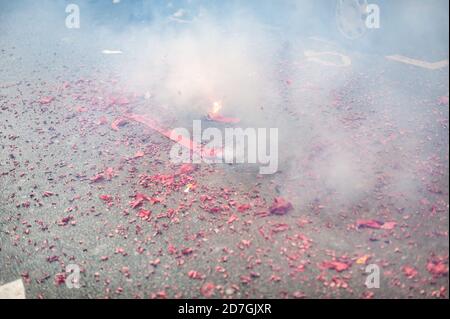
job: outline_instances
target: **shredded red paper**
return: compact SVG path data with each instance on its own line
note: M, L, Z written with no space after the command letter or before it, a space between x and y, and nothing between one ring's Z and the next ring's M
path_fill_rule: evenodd
M279 215L283 215L285 214L293 208L292 204L281 197L276 197L271 207L270 208L270 213L272 214Z
M207 115L208 120L221 123L232 124L236 124L240 122L240 119L236 118L228 117L223 116L219 114L210 112L212 113L208 113L208 117Z

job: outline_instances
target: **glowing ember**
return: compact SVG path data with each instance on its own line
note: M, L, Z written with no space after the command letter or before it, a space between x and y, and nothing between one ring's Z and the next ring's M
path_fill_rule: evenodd
M213 108L211 112L213 114L217 114L222 108L222 103L219 101L217 101L213 103Z
M222 108L222 102L218 101L217 101L213 103L213 107L211 111L210 112L209 111L207 116L208 120L217 122L226 123L230 123L232 124L240 122L240 119L235 118L225 117L219 114L219 113Z

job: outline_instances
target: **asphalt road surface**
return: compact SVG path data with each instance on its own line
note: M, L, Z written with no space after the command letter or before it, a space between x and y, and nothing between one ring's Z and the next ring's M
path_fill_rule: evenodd
M139 94L127 90L126 79L116 71L132 53L126 51L126 44L106 42L99 32L78 33L64 28L50 33L44 19L19 28L11 21L3 21L0 42L0 285L22 278L28 298L406 298L439 298L448 296L449 165L448 160L448 66L434 70L390 60L381 55L352 51L331 43L305 38L280 48L277 64L283 104L260 110L261 118L272 119L273 126L280 127L280 172L262 177L254 167L246 165L201 165L193 168L172 164L167 157L173 142L136 122L116 122L127 111L161 116L166 111ZM339 52L351 58L351 66L324 65L297 55L306 50ZM284 214L270 214L269 209L278 196L292 204L293 209ZM379 268L380 286L371 289L366 286L368 264ZM203 115L194 111L166 122L181 127ZM80 270L78 288L66 284L70 266ZM121 49L122 55L104 55L103 49ZM342 60L327 56L322 58L341 65ZM243 124L252 126L251 118L243 117Z

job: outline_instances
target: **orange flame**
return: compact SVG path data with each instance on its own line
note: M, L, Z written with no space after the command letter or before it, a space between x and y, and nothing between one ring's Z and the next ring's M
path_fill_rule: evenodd
M213 103L213 108L211 112L213 114L217 114L222 108L222 103L219 101L217 101Z

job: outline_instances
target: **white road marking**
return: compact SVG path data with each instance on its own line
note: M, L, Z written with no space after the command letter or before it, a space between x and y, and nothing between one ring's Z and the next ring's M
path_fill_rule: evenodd
M102 53L105 54L122 54L123 52L119 50L103 50Z
M331 51L322 52L318 52L310 50L304 51L305 56L307 61L315 62L327 66L343 67L347 67L351 65L351 58L343 54L337 52ZM337 63L321 58L323 56L335 56L340 58L341 62L342 63Z
M386 56L386 60L387 59L403 63L408 64L427 69L434 70L440 69L445 67L448 66L449 62L448 60L444 60L432 63L430 62L415 59L407 57L400 55L392 55L390 56Z

